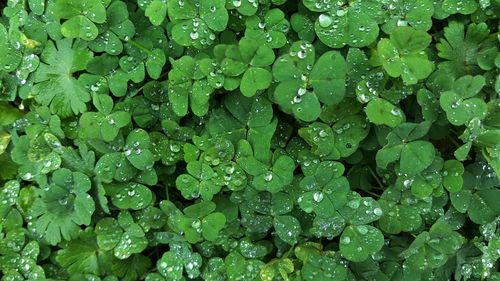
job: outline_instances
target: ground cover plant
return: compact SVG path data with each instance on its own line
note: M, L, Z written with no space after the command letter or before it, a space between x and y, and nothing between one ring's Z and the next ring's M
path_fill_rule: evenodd
M499 0L31 0L10 0L0 3L0 280L169 280L254 280L337 281L348 280L407 281L430 280L500 280L500 69Z

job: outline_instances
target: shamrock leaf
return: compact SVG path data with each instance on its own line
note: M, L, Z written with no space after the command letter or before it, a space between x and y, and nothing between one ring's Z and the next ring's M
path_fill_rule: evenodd
M459 233L452 231L450 226L445 223L437 222L430 228L429 232L425 231L418 235L409 248L402 252L401 255L406 259L405 264L416 271L420 268L436 268L444 264L448 259L448 255L454 253L454 248L459 247L464 243L464 238Z
M455 160L448 160L444 163L443 180L443 186L451 192L459 192L462 187L463 182L462 175L464 172L464 167L459 161Z
M192 243L196 243L202 240L202 237L209 241L216 241L219 231L224 227L226 220L224 214L217 212L213 212L215 209L215 204L210 201L204 201L200 203L192 205L184 209L184 215L180 214L170 218L170 224L174 226L181 231L185 233L185 236L188 242Z
M279 104L284 111L293 113L299 119L306 121L313 121L318 118L321 112L320 106L320 102L330 105L338 104L344 96L345 92L345 82L346 66L344 58L337 52L331 51L323 54L315 64L315 54L314 47L310 44L304 41L298 41L293 44L288 54L285 54L279 57L273 67L273 74L276 79L281 82L276 88L274 94L275 101ZM307 88L313 88L312 92ZM324 71L325 68L330 71Z
M174 24L172 31L172 36L175 41L182 46L193 46L199 49L206 48L213 44L216 37L215 32L220 32L225 29L228 21L228 13L226 9L224 0L216 0L209 2L197 0L187 0L183 1L168 1L167 6L168 16Z
M163 254L161 259L158 260L157 265L158 271L168 280L178 280L182 278L183 270L184 269L187 275L196 278L200 273L200 268L202 265L202 259L199 253L193 252L191 246L186 243L171 243L171 250Z
M279 48L284 46L286 42L286 38L285 36L288 31L290 26L288 21L285 17L284 13L279 9L271 9L266 12L263 19L255 15L248 17L245 23L246 27L245 32L245 36L256 39L259 44L267 46L271 48Z
M349 190L349 183L346 178L342 176L344 168L340 162L326 161L320 163L312 175L304 177L300 182L300 186L303 191L302 195L297 200L301 209L308 213L313 212L318 216L324 218L328 218L335 215L336 211L346 204L347 200L346 195Z
M187 199L197 198L200 196L206 200L211 200L213 196L219 192L221 188L220 182L217 182L214 170L210 166L199 161L195 161L187 163L187 168L188 174L182 174L177 177L176 182L176 186L181 192L183 197Z
M135 32L134 24L129 19L129 13L126 5L124 2L114 1L106 8L106 21L98 24L99 35L93 40L89 42L89 48L96 52L105 52L111 55L119 55L123 50L123 44L121 40L126 40L134 36Z
M153 155L149 149L150 141L149 134L145 131L140 129L136 129L130 133L127 137L125 144L125 149L124 153L127 158L134 167L140 170L147 170L151 169L154 163Z
M297 238L302 230L300 226L299 222L295 217L289 216L278 216L274 218L274 227L276 231L278 236L284 241L291 245L297 244Z
M165 18L166 17L167 9L167 5L166 1L155 0L157 1L152 1L148 6L145 11L145 15L149 18L152 24L157 26L161 24Z
M435 157L435 150L433 146L430 142L419 140L417 140L429 130L429 123L424 122L420 124L408 123L403 124L397 127L391 132L387 136L388 143L383 148L377 152L376 159L378 165L383 168L387 167L388 164L398 160L399 159L400 166L399 167L402 173L412 175L419 173L432 164Z
M419 79L425 79L432 71L433 67L432 63L428 60L427 55L423 52L430 42L432 38L426 32L407 27L399 27L390 35L390 39L383 39L379 41L377 48L384 68L389 75L393 77L401 77L406 83L411 84L417 83Z
M172 108L175 114L182 116L186 115L188 110L188 104L195 115L202 116L206 114L208 110L208 103L210 95L214 90L205 78L205 74L198 70L198 67L195 61L191 57L185 56L177 60L171 62L174 67L169 73L169 88L168 92L169 98L172 104Z
M448 120L455 125L462 125L474 118L483 119L487 113L486 103L481 98L474 98L481 90L486 82L482 76L473 76L467 75L459 78L454 82L454 89L443 93L440 98L440 104L442 108L446 113Z
M229 76L238 76L242 74L240 89L243 94L248 97L255 95L258 90L266 89L271 85L272 75L266 68L274 62L275 56L271 48L264 45L259 45L258 41L244 36L239 42L238 50L229 47L226 51L226 56L221 64L223 72ZM245 72L242 72L234 67L235 64L241 64L241 66L248 65L249 67L245 69L241 68Z
M273 193L281 191L283 187L291 183L293 176L293 172L295 169L295 165L293 161L290 157L286 156L280 156L273 164L272 168L267 168L265 164L259 162L258 160L250 158L247 160L243 160L237 161L249 173L254 176L252 184L258 190L265 190ZM261 166L258 170L252 171L259 166Z
M474 1L468 0L464 1L448 0L443 0L442 7L444 11L450 14L460 13L465 15L473 13L478 7L477 8L477 3Z
M259 5L258 1L250 0L236 0L227 3L229 3L241 14L246 16L250 16L255 14L257 12Z
M142 252L148 244L148 242L142 229L138 224L134 223L130 214L125 212L119 214L118 221L112 218L104 218L97 222L95 231L96 235L97 243L102 250L113 250L113 255L119 259L127 259L133 254Z
M55 16L62 19L67 19L61 26L61 32L65 37L72 38L81 38L89 41L97 38L98 30L95 23L103 23L106 19L106 10L101 1L95 0L84 2L73 0L62 0L55 3L54 10Z
M237 278L242 278L246 280L253 280L258 277L261 270L265 265L262 261L255 259L246 259L237 252L232 252L226 256L225 260L227 276L229 280L233 280Z
M377 98L371 100L367 105L366 109L366 113L369 119L376 124L384 124L389 126L394 127L398 125L402 122L404 116L401 110L386 100L381 98Z
M433 2L428 0L420 1L416 1L412 0L405 3L397 2L386 11L391 14L391 16L388 21L381 26L382 30L390 35L398 26L404 26L409 25L418 30L426 31L430 29L432 25L431 17L433 16L434 12L434 7Z
M392 189L387 189L382 195L380 200L378 201L383 212L383 214L379 220L379 224L382 230L388 233L397 234L402 231L407 232L413 231L422 225L422 219L419 213L418 205L408 203L414 198L412 196L408 196L408 192L403 192Z
M112 203L117 207L121 209L130 209L137 210L145 208L151 203L152 199L152 192L148 187L141 184L135 183L113 183L104 185L106 192L111 198Z
M369 255L379 251L384 244L384 237L380 230L372 226L368 225L360 225L358 226L350 226L346 227L340 238L340 250L343 255L349 260L357 262L363 261L367 259Z
M375 4L370 2L366 3L354 3L346 7L342 7L342 2L338 2L334 4L325 5L317 1L313 1L316 2L313 11L324 11L328 12L320 15L316 21L315 26L315 30L318 37L323 43L332 48L340 48L346 45L354 47L363 47L368 45L374 41L378 36L379 28L377 23L373 16L372 12L375 8ZM318 2L321 8L315 7ZM305 6L311 9L310 4Z

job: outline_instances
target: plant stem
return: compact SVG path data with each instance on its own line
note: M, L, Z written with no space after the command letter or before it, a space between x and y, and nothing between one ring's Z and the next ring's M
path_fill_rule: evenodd
M145 52L154 57L156 57L156 55L150 50L141 44L131 39L127 39L129 40L125 41Z
M294 245L292 245L287 253L284 253L286 254L282 257L283 259L288 257L290 255L294 248Z
M384 191L385 187L380 180L373 170L370 166L367 166L372 176L376 181L380 187L380 189L381 187Z
M379 198L380 198L380 195L377 194L373 192L367 190L363 190L363 192L364 192L371 195L376 197Z

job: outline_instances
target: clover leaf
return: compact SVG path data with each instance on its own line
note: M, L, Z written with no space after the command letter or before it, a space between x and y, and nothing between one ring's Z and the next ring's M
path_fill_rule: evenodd
M444 264L448 259L448 255L454 252L454 248L461 246L465 239L458 233L451 230L449 224L437 222L430 228L429 233L425 231L418 235L407 250L404 251L400 254L406 259L405 264L416 271L420 268L435 268Z
M432 1L425 0L423 1L409 1L405 3L397 2L386 11L392 15L389 20L380 27L385 32L389 34L393 32L399 26L404 26L409 25L418 30L426 31L430 29L432 25L431 17L433 16L434 12L434 6Z
M366 113L369 119L376 124L384 124L389 126L394 127L398 125L402 122L403 118L403 114L401 110L386 100L381 98L371 99L366 108Z
M379 32L379 28L376 20L373 16L373 11L375 8L375 3L354 3L346 7L340 2L325 5L319 1L307 1L310 2L315 2L312 9L310 4L305 6L314 11L325 11L326 13L321 14L316 21L315 26L315 30L318 37L323 43L332 48L340 48L346 45L354 47L363 47L368 45L374 41L377 37Z
M344 96L345 92L345 82L346 66L344 58L338 52L332 51L325 53L315 62L315 51L313 46L305 41L297 41L291 47L289 53L279 57L273 67L273 74L276 79L281 82L276 88L274 94L275 100L285 112L291 112L299 119L305 121L313 121L318 118L321 112L320 102L330 105L338 104ZM329 71L323 71L326 67ZM313 88L312 92L307 89Z
M133 254L142 252L148 244L148 242L142 229L139 225L133 222L130 214L124 213L119 214L118 221L112 218L104 218L97 222L95 231L96 235L97 243L100 249L107 250L113 250L113 255L119 259L125 259L129 257Z
M477 8L477 2L468 0L464 1L448 0L443 0L442 6L444 11L450 14L460 13L461 14L470 14L474 12Z
M367 259L369 255L379 251L384 244L384 237L380 230L372 226L368 225L361 225L357 226L350 226L346 227L342 234L340 238L340 250L343 255L349 260L357 262L363 261Z
M342 176L344 168L339 162L326 161L320 163L312 175L304 177L300 182L300 186L303 191L302 195L298 199L299 206L307 213L314 212L318 216L324 218L328 218L335 215L336 211L346 204L347 200L346 196L349 190L349 184L346 178Z
M152 194L151 190L147 187L141 184L135 183L113 183L104 185L106 192L111 198L112 203L117 207L121 209L130 209L137 210L142 209L146 207L151 203L152 199Z
M383 214L379 220L379 224L382 230L388 233L397 234L402 231L407 232L413 231L422 225L422 219L419 213L418 205L408 203L413 200L413 196L409 196L409 192L403 192L393 189L387 189L383 194L379 201Z
M434 147L429 141L417 140L427 132L429 128L429 123L425 123L418 124L406 123L395 128L393 132L390 132L387 136L388 143L383 148L377 152L376 159L379 166L383 168L387 167L388 164L398 160L400 160L400 171L405 174L413 175L422 171L430 165L431 165L435 157L435 151Z
M391 77L401 77L407 84L415 84L420 79L426 78L432 71L433 66L423 51L429 44L432 38L426 32L407 27L399 27L390 35L390 39L383 39L379 41L377 49L380 55L384 69Z
M217 0L209 2L196 0L184 0L182 1L167 1L167 7L168 15L172 22L175 24L172 29L172 36L177 43L184 46L193 46L199 49L206 48L213 44L216 37L215 33L223 31L226 27L228 20L228 13L226 9L224 0Z
M215 173L212 168L208 165L198 161L194 161L187 164L187 168L188 174L182 174L177 177L176 182L176 186L181 192L183 196L187 199L197 198L200 196L206 200L211 200L214 195L218 193L221 189L221 185L217 182L215 177Z
M481 90L485 83L483 76L473 76L467 75L459 78L454 82L454 89L443 93L440 98L440 104L442 108L446 113L448 120L455 125L462 125L476 117L482 119L486 116L487 110L485 102L478 98L474 98Z
M272 76L267 67L274 61L275 57L274 53L271 48L264 45L259 45L258 41L245 37L243 37L239 42L238 50L229 47L226 51L226 57L221 63L223 73L229 76L238 76L242 74L240 89L243 94L248 97L255 95L258 90L266 89L271 85ZM238 69L234 66L236 65L241 67ZM246 65L250 66L247 69ZM245 70L242 72L240 69Z
M251 16L247 18L245 23L246 27L245 32L245 36L255 39L259 44L267 46L271 48L280 48L284 46L286 42L286 35L290 27L290 25L283 12L279 9L269 9L262 18L256 15Z
M61 32L65 37L72 38L81 38L85 40L92 40L96 38L98 33L98 30L95 23L103 23L106 19L106 10L101 1L95 0L88 1L84 3L80 1L70 0L62 0L56 2L54 8L55 16L62 19L67 19L61 26Z
M258 277L261 270L265 264L261 261L256 259L246 259L237 252L231 252L225 259L226 268L227 276L230 280L238 278L242 278L246 280L252 280Z
M129 13L125 3L117 1L118 2L113 2L106 8L106 21L98 24L99 35L93 40L89 42L89 47L96 52L100 52L104 51L109 54L114 55L120 54L123 50L123 44L121 40L125 40L134 36L135 30L134 24L129 19Z
M464 168L462 164L458 161L456 160L448 160L444 163L443 180L443 185L451 192L455 192L459 191L462 187L463 182L462 175L464 172Z
M172 104L173 111L179 116L183 116L187 114L188 104L195 115L202 116L208 112L208 103L210 95L214 90L205 78L205 74L197 70L198 67L195 61L191 57L185 56L172 63L174 65L173 69L169 72L169 98Z

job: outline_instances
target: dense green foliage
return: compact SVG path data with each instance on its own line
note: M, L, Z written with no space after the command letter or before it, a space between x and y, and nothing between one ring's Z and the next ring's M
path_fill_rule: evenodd
M181 280L234 281L270 280L320 281L364 280L391 281L446 280L500 280L500 37L499 32L500 0L44 0L10 0L0 3L0 275L2 281L33 280Z

